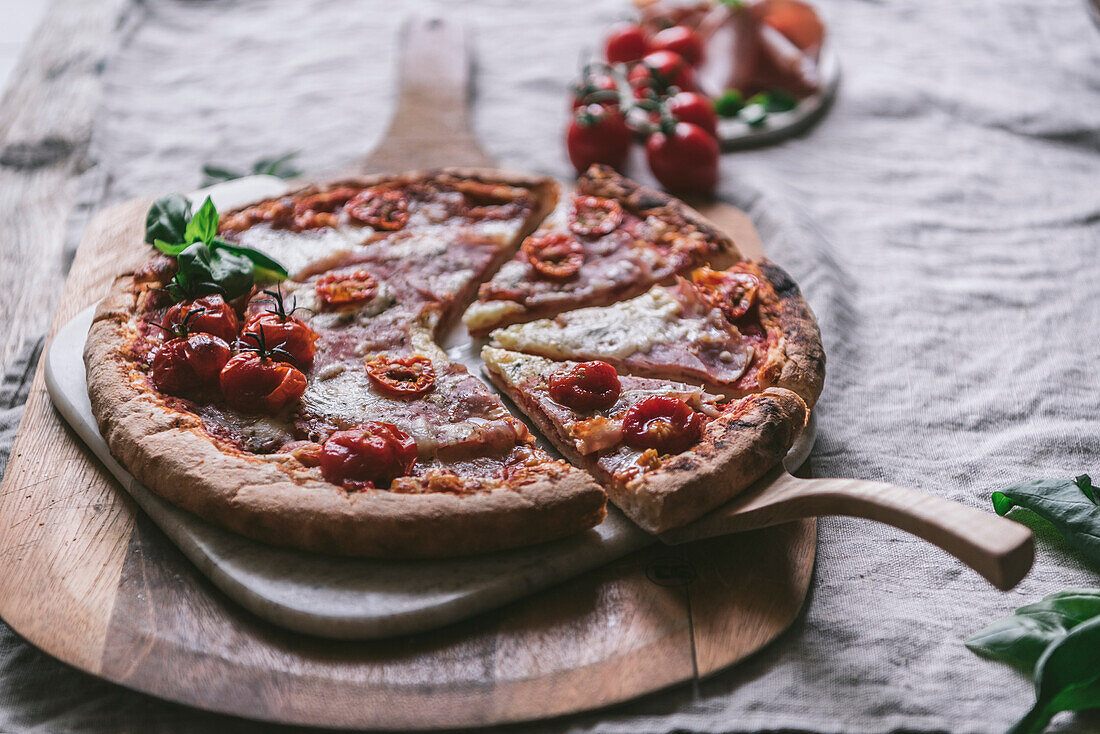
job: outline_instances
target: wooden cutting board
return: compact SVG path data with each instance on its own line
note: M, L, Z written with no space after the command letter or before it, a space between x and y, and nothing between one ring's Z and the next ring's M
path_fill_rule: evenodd
M816 522L812 520L676 547L656 546L494 612L436 631L390 641L363 643L325 641L285 632L250 615L213 588L136 506L50 407L40 364L0 495L0 616L22 636L51 655L89 673L153 695L207 709L263 720L334 727L392 729L478 726L546 717L606 706L713 673L744 658L778 636L796 617L810 584L816 544ZM416 21L405 29L400 98L391 131L377 153L354 166L358 170L398 170L439 165L492 165L470 133L466 104L469 60L462 33L441 21ZM130 202L102 211L89 227L72 267L51 333L103 295L121 265L112 243L138 236L147 202ZM748 218L734 208L715 205L705 208L750 254L760 254L759 240Z

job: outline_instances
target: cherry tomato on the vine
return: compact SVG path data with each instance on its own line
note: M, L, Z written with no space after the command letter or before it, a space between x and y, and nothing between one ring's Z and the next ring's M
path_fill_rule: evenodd
M277 361L257 351L244 351L235 355L225 364L220 373L219 380L223 395L230 406L243 412L276 414L289 404L299 400L304 393L307 383L305 376L300 370L284 362Z
M550 233L529 236L523 243L521 250L535 270L542 275L554 279L562 279L570 277L578 272L584 261L584 250L580 243L570 236L563 233Z
M607 107L619 107L619 87L615 77L605 72L587 70L572 88L572 107L573 111L590 104L596 104Z
M687 122L678 122L667 131L663 128L652 134L646 143L647 158L651 171L665 188L678 192L707 194L713 192L717 183L718 173L719 147L715 138L697 125Z
M319 337L311 328L298 318L291 315L284 315L271 311L265 311L249 317L242 329L242 337L247 334L262 334L262 340L268 346L273 348L277 347L286 352L293 365L304 371L308 370L312 367L315 351L314 344Z
M154 355L152 363L152 379L158 390L169 395L185 396L218 388L220 372L231 357L231 351L226 341L214 335L198 332L182 337L173 338L159 347Z
M671 51L664 50L653 52L643 57L641 61L634 65L627 78L637 98L646 98L655 95L659 97L667 95L670 87L675 87L682 91L693 91L697 89L693 70L683 57Z
M695 92L681 92L669 98L667 104L669 112L678 121L693 123L706 131L711 135L715 137L717 129L717 117L713 103L709 97Z
M366 366L368 376L372 383L386 394L401 398L419 397L433 388L436 377L431 360L427 357L419 356L400 358L391 358L380 356L369 361Z
M165 330L192 333L200 332L211 334L231 343L235 340L239 330L239 323L237 315L220 294L210 294L196 299L175 304L168 309L164 319Z
M663 454L680 453L695 444L701 438L705 422L705 417L678 399L665 396L651 396L640 401L630 408L624 416L622 426L624 442L635 448L654 449Z
M621 395L621 384L615 369L604 361L591 361L577 364L571 368L558 371L552 374L549 379L549 394L555 402L578 411L586 411L611 408Z
M584 172L594 163L602 163L621 170L625 164L632 140L631 132L621 111L617 109L596 105L588 105L577 110L573 116L569 125L566 139L569 158L578 173Z
M606 58L609 63L627 63L635 61L646 55L650 49L649 41L645 30L639 25L635 23L624 22L613 26L607 38L605 49Z
M395 478L410 474L417 458L416 442L407 434L392 424L379 422L367 422L357 428L335 432L324 442L320 457L321 472L326 481L342 486L350 491L360 491L377 488L387 489Z
M705 58L705 47L703 41L696 32L686 26L678 25L661 30L652 37L651 46L654 51L670 51L678 54L690 65L694 67L699 66Z

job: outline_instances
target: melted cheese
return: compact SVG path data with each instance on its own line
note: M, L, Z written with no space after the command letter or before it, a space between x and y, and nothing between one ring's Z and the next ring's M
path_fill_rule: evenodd
M606 307L583 308L563 314L554 319L543 319L494 331L491 337L494 344L511 350L533 352L551 357L564 358L578 354L595 355L622 360L634 354L648 352L658 344L706 342L725 338L724 334L702 320L680 318L682 306L665 288L658 286L639 297Z

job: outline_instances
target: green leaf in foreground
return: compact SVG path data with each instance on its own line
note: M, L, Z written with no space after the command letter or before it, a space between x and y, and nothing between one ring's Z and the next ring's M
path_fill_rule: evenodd
M1100 616L1072 628L1068 634L1048 647L1037 662L1035 676L1036 700L1031 710L1009 730L1009 734L1032 734L1044 730L1054 714L1063 711L1076 711L1100 707Z
M1100 589L1069 589L1044 597L1041 601L1018 608L1013 615L1000 620L979 631L966 640L965 645L974 652L988 658L1008 663L1030 674L1034 671L1036 663L1050 644L1063 638L1074 627L1094 617L1100 617Z
M715 102L715 109L718 115L724 118L736 117L744 106L745 102L742 93L735 89L730 89L721 95Z
M237 254L212 248L203 243L194 243L181 252L177 258L178 268L176 275L169 287L172 296L178 301L210 293L220 293L228 300L244 295L251 289L254 282L254 273L251 261Z
M257 279L269 282L276 282L286 279L289 275L284 266L279 262L256 249L232 244L220 238L214 238L213 245L216 249L223 250L248 259L255 267Z
M212 243L217 233L219 218L218 213L208 195L198 211L193 214L185 229L184 242L189 245L197 242Z
M145 224L145 242L151 244L158 240L173 244L185 242L185 233L191 217L191 203L186 197L180 194L170 194L156 200L147 213Z
M1100 564L1100 506L1097 505L1095 491L1088 475L1082 475L1073 480L1035 480L1016 484L991 494L995 512L1004 516L1014 507L1018 506L1032 511L1051 522L1071 546L1079 550L1094 563Z

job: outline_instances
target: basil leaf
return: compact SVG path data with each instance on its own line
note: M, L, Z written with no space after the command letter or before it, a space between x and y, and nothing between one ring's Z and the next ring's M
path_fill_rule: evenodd
M167 255L175 257L181 252L189 246L187 243L171 244L157 238L153 243L157 250Z
M1051 643L1061 639L1074 627L1094 617L1100 617L1100 589L1069 589L1044 597L1041 601L1015 609L1014 615L995 622L971 636L965 643L970 650L984 657L1008 663L1030 674L1044 651Z
M177 258L178 268L171 292L174 298L180 292L187 298L206 293L220 293L228 300L239 297L250 290L254 282L253 265L248 259L230 252L212 249L203 243L194 243L181 252Z
M1074 480L1037 480L1019 483L993 493L992 500L996 512L1004 516L1014 507L1018 506L1032 511L1051 522L1071 546L1075 547L1096 564L1100 564L1100 508L1097 504L1090 477L1083 474Z
M214 184L237 179L243 177L246 173L215 165L207 164L202 167L202 172L204 176L203 186L208 186Z
M189 200L180 194L170 194L156 200L150 208L146 216L145 227L145 242L152 244L158 239L168 243L185 243L185 234L191 214L191 204Z
M1037 662L1035 676L1036 701L1030 711L1011 728L1008 734L1032 734L1043 731L1055 713L1063 711L1076 711L1100 707L1100 617L1096 617L1079 625L1058 641L1051 644Z
M773 90L764 95L763 103L766 110L770 113L786 112L795 109L798 104L797 98L785 92L777 90Z
M740 91L731 88L721 95L715 102L715 109L718 115L724 118L729 118L736 117L744 106L744 98Z
M248 259L254 265L258 276L260 271L264 271L266 280L274 282L286 279L289 275L284 266L279 262L256 249L232 244L220 238L214 238L213 245L216 249L223 250Z
M191 244L198 242L209 243L213 241L217 233L219 217L216 209L208 195L198 211L192 216L185 229L184 242Z
M295 177L301 175L302 171L290 165L290 161L298 155L297 150L276 158L267 158L258 160L252 167L252 173L262 175L271 175L286 179Z

